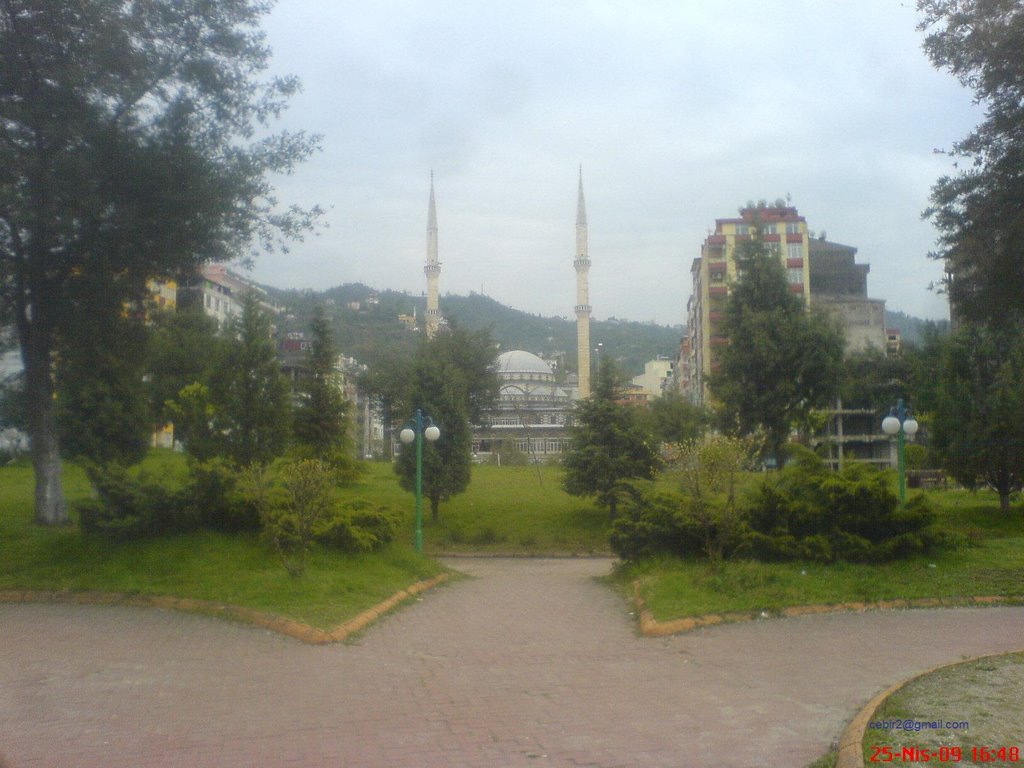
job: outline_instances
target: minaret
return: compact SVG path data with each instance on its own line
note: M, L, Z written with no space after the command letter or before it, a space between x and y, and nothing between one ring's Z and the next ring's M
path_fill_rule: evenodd
M575 312L577 319L578 366L579 398L587 398L590 394L590 324L591 306L589 302L589 269L591 264L588 253L588 235L582 179L582 166L580 166L576 228L576 253L574 262L577 278L577 294Z
M431 171L430 189L428 211L427 240L427 258L424 270L427 281L427 299L425 317L426 331L428 338L433 337L437 331L440 324L441 316L438 303L438 280L441 269L438 259L438 233L433 182L433 172Z

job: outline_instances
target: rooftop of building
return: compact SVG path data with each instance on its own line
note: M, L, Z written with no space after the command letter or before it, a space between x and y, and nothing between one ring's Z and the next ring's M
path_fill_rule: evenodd
M514 350L500 354L496 361L498 374L542 374L548 376L554 376L550 365L537 355L521 350Z

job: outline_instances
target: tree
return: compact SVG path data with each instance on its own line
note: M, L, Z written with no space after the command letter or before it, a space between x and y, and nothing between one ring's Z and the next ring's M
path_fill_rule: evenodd
M693 404L677 393L666 393L651 401L647 409L639 414L639 420L656 441L664 443L681 443L696 439L702 435L708 424L708 413L702 408Z
M222 446L222 453L241 467L254 463L265 464L284 453L290 431L291 407L288 384L281 372L271 334L270 319L260 307L253 293L249 293L245 298L241 314L235 317L227 330L231 343L227 344L224 355L211 373L209 387L215 431Z
M349 405L341 391L338 371L336 367L338 355L332 331L321 306L315 308L311 326L311 341L306 361L306 369L302 371L298 387L298 401L294 416L293 433L296 442L312 451L317 458L328 459L340 453L348 443L348 415Z
M375 410L380 415L384 436L391 436L394 432L393 427L395 420L404 418L404 402L408 388L408 383L412 378L412 369L411 360L396 353L382 355L376 362L358 376L358 385L361 392L370 399ZM385 459L390 460L390 456L385 453Z
M997 329L981 325L966 324L946 347L938 389L938 405L932 437L949 472L960 482L972 489L985 483L999 493L1001 510L1008 511L1011 492L1021 489L1024 479L1024 398L1024 328L1012 325Z
M956 175L941 177L932 189L931 204L924 214L932 218L940 234L939 248L932 256L946 261L950 302L967 319L996 322L1024 319L1024 212L1019 201L1024 198L1024 9L1018 0L918 0L918 9L925 15L918 28L928 32L923 46L935 67L949 70L964 86L974 91L976 101L986 106L986 119L967 137L953 145L949 155L966 161Z
M659 465L658 455L638 423L634 411L628 406L617 402L621 384L613 361L605 356L601 361L592 396L577 403L570 432L570 446L563 462L564 472L563 487L569 494L577 496L595 496L598 505L607 510L611 520L616 517L618 500L626 481L634 479L652 479Z
M825 405L835 396L838 385L844 345L841 331L824 312L807 312L802 301L789 290L784 268L777 254L757 236L736 246L736 262L743 276L732 287L726 308L724 327L730 343L721 350L720 370L709 377L709 384L729 430L747 436L763 428L767 441L767 452L781 466L782 452L793 425L808 416L812 409Z
M174 422L175 437L184 439L181 425L176 418L181 415L168 412L168 403L175 401L186 386L207 382L215 361L222 357L226 340L219 335L217 321L204 313L199 305L180 306L174 311L156 311L152 317L152 330L146 355L146 368L148 377L150 418L155 429L170 421Z
M56 367L58 421L64 454L73 458L82 458L103 464L113 461L126 465L141 461L148 447L151 424L144 374L144 363L148 334L141 318L132 314L96 311L66 336L72 343L66 344Z
M843 361L839 394L844 405L848 407L869 408L881 413L886 412L899 398L916 397L906 389L912 375L910 354L890 355L874 346L848 354Z
M70 332L91 309L100 290L104 309L142 302L150 279L172 279L192 272L203 260L234 258L254 239L267 248L304 232L319 211L278 211L267 174L287 171L315 150L315 139L300 133L269 134L265 129L298 86L293 78L259 81L270 55L257 23L270 6L261 0L225 0L215 3L181 3L176 0L83 0L71 4L40 0L4 0L0 5L0 316L14 319L24 363L28 424L36 482L35 520L54 525L68 520L60 479L60 445L55 398L55 362L68 348Z
M469 391L466 374L458 367L454 358L443 353L452 349L443 338L449 331L445 330L421 345L413 365L409 389L402 399L410 414L419 410L440 429L440 437L434 442L423 441L423 495L430 500L430 518L437 521L441 502L463 492L469 486L472 445L472 435L469 422ZM416 492L416 445L403 445L394 468L402 488Z

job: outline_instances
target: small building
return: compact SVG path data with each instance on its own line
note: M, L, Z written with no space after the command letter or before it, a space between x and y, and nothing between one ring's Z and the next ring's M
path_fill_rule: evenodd
M662 396L667 389L671 389L675 365L674 361L663 356L645 363L644 374L632 378L632 383L640 388L649 400Z

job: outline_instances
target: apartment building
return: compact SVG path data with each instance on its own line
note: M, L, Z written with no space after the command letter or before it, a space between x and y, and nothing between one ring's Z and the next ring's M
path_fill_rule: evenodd
M700 257L694 260L691 267L692 293L688 303L687 336L684 340L677 370L677 380L686 384L680 388L692 402L702 405L708 401L707 375L718 370L720 349L729 343L724 329L725 309L730 287L739 278L735 255L738 244L750 239L755 232L777 252L785 267L790 290L809 306L811 299L809 256L811 239L805 218L793 207L778 201L772 205L763 204L741 208L739 217L717 219L713 233L709 234L702 245Z

